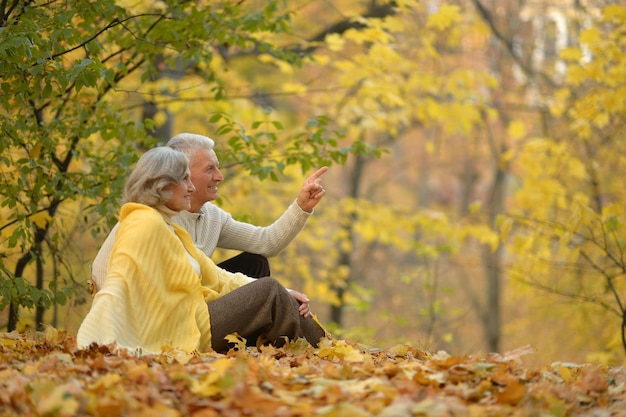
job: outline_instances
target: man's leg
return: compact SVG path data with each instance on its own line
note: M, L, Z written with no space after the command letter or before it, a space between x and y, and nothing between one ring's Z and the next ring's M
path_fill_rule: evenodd
M236 256L218 264L219 267L233 273L239 272L253 278L258 278L270 276L270 268L268 259L261 255L245 252L243 252Z
M303 318L298 311L299 304L277 280L267 277L246 285L218 299L208 303L211 324L212 346L215 351L226 352L230 347L224 337L232 333L236 333L245 338L249 346L255 346L258 338L262 336L275 346L282 346L286 339L293 340L303 337L311 344L316 347L320 339L325 336L324 330L311 318Z

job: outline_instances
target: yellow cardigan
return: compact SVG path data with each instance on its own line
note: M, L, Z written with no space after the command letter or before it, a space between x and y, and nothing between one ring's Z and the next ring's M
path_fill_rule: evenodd
M189 234L179 226L173 224L174 234L160 213L151 207L134 203L128 203L122 206L120 214L120 224L107 269L107 274L102 288L95 296L90 310L80 327L77 336L77 346L84 348L92 343L105 344L113 343L139 354L161 352L165 346L188 352L208 348L211 344L210 320L207 303L254 280L241 274L234 274L219 268L203 253L195 247ZM194 271L185 249L194 257L200 266L200 276Z

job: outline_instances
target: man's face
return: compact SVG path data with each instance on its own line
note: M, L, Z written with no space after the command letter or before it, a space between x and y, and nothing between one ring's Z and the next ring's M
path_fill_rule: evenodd
M205 149L198 149L194 154L189 165L191 176L191 180L196 189L191 196L191 212L198 212L205 203L216 199L218 195L218 185L224 178L219 168L219 163L216 155L213 150Z

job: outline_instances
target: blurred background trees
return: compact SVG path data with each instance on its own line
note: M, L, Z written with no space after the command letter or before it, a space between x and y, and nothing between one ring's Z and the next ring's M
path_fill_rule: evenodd
M91 260L115 216L125 174L141 151L185 130L213 136L226 177L218 203L241 219L260 224L271 223L295 197L304 176L321 164L333 165L324 179L327 194L301 236L272 263L273 274L287 285L304 290L314 301L315 311L338 335L376 345L407 343L459 353L504 350L531 343L542 360L621 362L624 356L624 194L620 182L624 169L626 85L626 8L603 1L531 2L483 0L439 1L335 1L149 2L108 0L103 2L31 3L16 1L3 10L0 31L2 162L2 304L8 328L40 327L46 323L74 330L90 302L85 287ZM217 252L215 261L230 254Z

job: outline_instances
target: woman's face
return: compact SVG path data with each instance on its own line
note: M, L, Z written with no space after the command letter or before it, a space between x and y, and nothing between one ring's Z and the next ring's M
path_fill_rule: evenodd
M174 211L190 210L191 206L191 193L195 191L195 188L190 178L190 172L187 168L184 178L181 182L167 185L164 190L172 193L171 197L165 204L165 206Z

